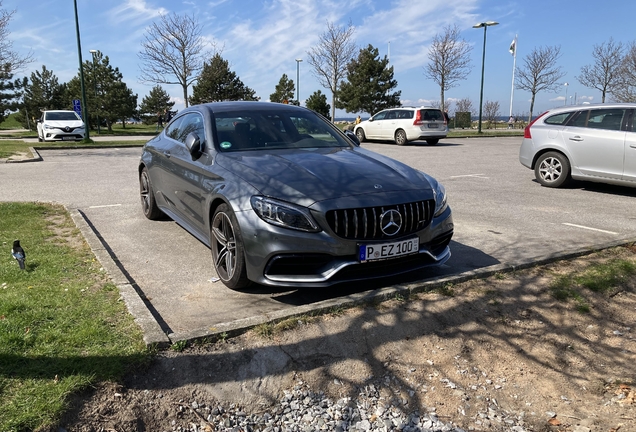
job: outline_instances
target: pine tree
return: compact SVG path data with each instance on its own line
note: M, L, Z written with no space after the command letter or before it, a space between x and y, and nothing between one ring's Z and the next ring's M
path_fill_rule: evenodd
M294 98L295 86L294 81L288 78L287 74L283 74L279 82L275 88L275 92L270 95L270 101L280 103L287 101L287 103L291 103L296 102L292 99Z
M252 100L259 100L255 95L255 91L245 85L238 77L235 72L230 70L228 61L222 58L219 54L215 54L210 61L205 63L197 84L193 86L190 102L192 105L197 104L219 101Z
M16 118L24 127L33 129L35 121L40 117L41 111L45 110L66 109L70 109L64 102L65 84L60 84L56 75L50 70L43 65L42 70L31 73L30 83L25 77L26 85L24 89L23 102L22 106Z
M94 128L98 124L106 124L108 131L112 133L112 124L120 120L125 124L128 119L137 115L137 95L132 92L123 81L123 76L117 67L111 67L108 55L104 56L98 51L93 61L85 61L84 68L85 85L89 116L89 125ZM72 99L81 99L81 90L79 76L76 76L68 82L65 100L66 106L72 106Z
M369 44L366 49L361 49L357 58L352 60L347 66L347 80L340 83L337 108L343 108L348 112L364 112L372 115L383 109L400 106L400 91L390 93L397 86L397 82L393 78L393 66L389 67L387 56L380 60L378 49Z
M26 79L22 80L16 79L15 81L11 81L13 78L13 74L9 65L0 66L0 123L4 120L8 112L17 110L20 105L20 100L22 96L23 88L26 84Z
M327 98L325 94L322 94L320 90L316 90L312 95L310 95L306 102L306 107L320 114L329 120L331 120L330 116L330 112L331 106L327 102Z
M145 124L152 124L157 123L158 113L164 113L167 111L171 111L175 103L175 102L170 101L170 95L160 86L158 85L152 88L148 96L144 97L140 105L139 113Z

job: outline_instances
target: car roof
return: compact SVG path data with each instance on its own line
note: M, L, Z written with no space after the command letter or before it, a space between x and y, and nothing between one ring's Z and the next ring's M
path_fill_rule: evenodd
M587 109L596 109L625 108L636 109L636 103L597 103L595 104L585 104L571 105L553 108L546 111L549 113L555 113Z
M294 105L270 102L252 101L224 101L222 102L213 102L191 106L191 107L183 111L184 112L194 110L209 110L213 112L226 112L246 110L255 111L289 110L308 111L312 111L306 108Z

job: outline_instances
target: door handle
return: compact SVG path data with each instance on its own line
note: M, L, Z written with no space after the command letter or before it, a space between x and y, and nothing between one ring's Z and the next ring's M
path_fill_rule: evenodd
M164 155L166 158L170 158L171 156L171 155L170 151L164 151Z
M636 148L636 144L631 144L630 147L632 148Z
M575 137L570 137L569 140L576 141L578 142L583 141L583 140L584 139L579 136L573 136Z

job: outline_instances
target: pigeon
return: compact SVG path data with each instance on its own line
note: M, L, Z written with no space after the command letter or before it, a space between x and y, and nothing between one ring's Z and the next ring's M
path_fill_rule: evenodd
M21 246L19 240L15 240L13 243L12 251L12 256L18 261L20 268L20 269L24 270L25 268L25 263L26 255L24 250Z

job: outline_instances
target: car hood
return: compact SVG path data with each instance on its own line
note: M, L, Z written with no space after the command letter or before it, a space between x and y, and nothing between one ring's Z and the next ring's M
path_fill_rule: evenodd
M301 150L276 150L265 154L261 151L220 153L216 163L248 182L262 194L308 206L316 202L352 196L414 190L425 193L431 190L431 185L422 173L406 165L394 160L361 148L349 149L336 148L314 149Z

